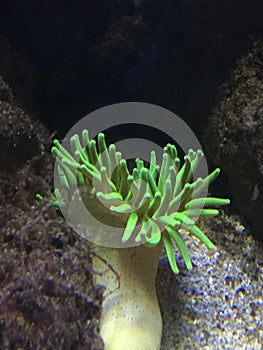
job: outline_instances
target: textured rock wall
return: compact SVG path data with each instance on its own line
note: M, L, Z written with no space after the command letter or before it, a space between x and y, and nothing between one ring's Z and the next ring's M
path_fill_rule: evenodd
M215 163L221 167L228 177L231 188L234 201L246 219L256 231L258 238L263 239L262 222L263 194L263 43L257 42L253 47L251 51L238 62L237 66L233 71L229 79L221 88L221 93L220 100L211 117L206 133L206 145L211 157Z

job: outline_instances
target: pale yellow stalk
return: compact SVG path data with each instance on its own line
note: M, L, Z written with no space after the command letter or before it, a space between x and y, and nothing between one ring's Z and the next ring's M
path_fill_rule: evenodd
M156 294L155 279L162 247L161 243L159 246L151 247L144 245L136 247L119 249L115 248L110 248L97 245L92 245L94 251L110 265L110 269L99 257L93 257L93 268L96 273L94 276L94 282L106 287L104 294L105 296L102 307L102 313L100 323L100 332L105 344L105 350L159 350L160 346L162 331L162 320ZM118 280L116 274L117 273L119 277L119 289L118 286Z

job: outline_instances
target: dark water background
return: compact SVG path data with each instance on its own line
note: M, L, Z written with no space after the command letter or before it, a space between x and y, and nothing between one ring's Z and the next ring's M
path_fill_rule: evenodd
M149 102L169 109L185 120L199 137L202 135L209 115L216 102L216 91L234 66L237 59L248 50L253 41L263 36L262 20L263 6L261 0L208 1L157 0L136 2L142 5L135 9L133 2L128 0L71 1L67 2L55 1L36 2L32 1L2 1L0 5L0 34L2 39L8 42L9 50L16 52L15 65L2 60L3 74L14 87L16 99L26 108L30 110L46 124L52 132L56 130L61 138L75 122L90 112L107 105L120 102L131 101ZM121 131L113 132L114 137L118 138ZM6 48L2 42L2 53ZM161 144L163 135L159 135Z

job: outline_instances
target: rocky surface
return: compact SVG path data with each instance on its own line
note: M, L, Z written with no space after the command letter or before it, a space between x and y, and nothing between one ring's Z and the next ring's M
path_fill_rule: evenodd
M0 78L0 134L1 152L0 191L0 328L0 349L102 349L103 345L98 334L98 320L100 311L101 291L93 286L92 277L91 257L88 242L77 237L64 221L52 207L50 202L46 201L41 202L36 199L36 194L40 193L48 198L52 176L52 164L45 148L49 146L47 130L39 123L35 121L12 103L12 94L8 85Z
M13 101L13 94L7 83L3 80L2 76L0 76L0 101L3 102L9 102L9 103Z
M234 201L259 238L263 241L262 228L263 188L263 43L257 42L249 53L240 60L231 75L228 81L222 86L218 104L211 117L206 132L206 147L213 162L223 169L228 178Z

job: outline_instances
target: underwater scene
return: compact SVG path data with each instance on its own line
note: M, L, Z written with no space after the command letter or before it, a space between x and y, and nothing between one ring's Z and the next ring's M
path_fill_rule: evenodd
M0 350L17 350L262 350L263 340L263 2L259 0L206 1L174 0L127 0L25 1L0 1Z

